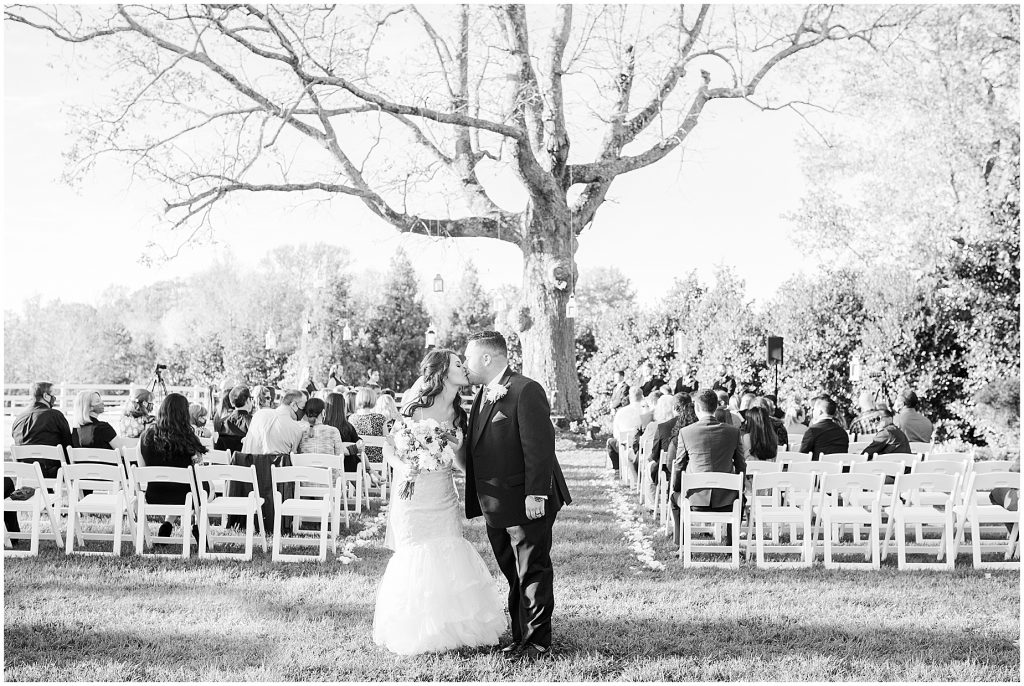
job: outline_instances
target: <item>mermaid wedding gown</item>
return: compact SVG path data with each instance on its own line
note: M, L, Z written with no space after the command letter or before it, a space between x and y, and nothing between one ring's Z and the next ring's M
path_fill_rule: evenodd
M507 625L503 602L485 563L471 543L463 537L458 498L452 476L452 468L418 474L412 499L403 501L395 493L390 502L388 537L395 551L388 564L378 589L373 630L374 642L400 655L497 644ZM394 483L398 486L404 478L404 467L395 466Z

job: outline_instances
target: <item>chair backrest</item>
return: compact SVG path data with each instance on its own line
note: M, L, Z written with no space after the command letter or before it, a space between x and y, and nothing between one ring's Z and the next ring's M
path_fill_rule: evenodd
M807 461L794 463L789 465L788 472L794 473L840 474L842 470L842 463L834 462Z
M683 472L682 477L682 492L691 490L713 488L741 491L743 487L743 475L720 472L710 472L688 473Z
M912 474L949 474L959 476L963 476L967 470L967 465L962 462L927 460L912 465Z
M203 455L202 463L205 465L231 465L231 450L220 450L212 449Z
M859 454L873 442L871 441L858 441L854 442L850 442L848 448L848 453L855 454Z
M912 494L922 491L929 493L943 493L955 498L959 490L959 477L953 474L937 473L916 473L912 474L902 474L897 477L895 488L899 495Z
M862 454L849 452L849 453L819 454L819 461L823 463L837 463L843 466L856 464L868 461L868 456Z
M137 448L139 444L141 437L121 437L121 441L122 447L130 447Z
M920 455L915 453L889 453L885 454L874 454L871 459L871 463L896 463L901 464L905 467L920 461Z
M910 452L918 454L927 454L931 452L934 446L928 442L919 442L911 441L909 444Z
M386 437L381 436L359 435L359 438L364 442L364 447L378 447L383 448L386 443Z
M904 474L904 466L901 462L895 461L876 461L871 461L852 464L850 473L882 474L894 477Z
M973 473L978 474L986 474L998 472L1010 472L1013 461L1009 460L988 460L990 461L976 462L972 466Z
M301 467L310 467L343 469L343 456L330 454L316 453L291 453L291 460L292 466Z
M811 453L803 453L792 451L779 451L776 456L776 461L785 464L790 464L806 462L809 462L813 459Z
M986 474L972 474L968 487L968 493L984 492L988 492L996 488L1007 488L1020 489L1021 485L1021 477L1019 472L995 472Z
M272 485L276 491L278 484L294 482L306 482L331 487L331 471L322 467L294 466L278 467L271 464Z
M45 488L41 469L38 463L30 462L5 462L3 464L3 473L4 477L13 479L16 481L20 479L23 485L38 490Z
M62 463L66 463L65 449L61 446L35 445L22 445L20 446L11 446L11 455L15 461L20 461L31 458L45 459L58 461Z
M749 476L754 474L767 473L782 473L782 464L777 461L748 460L746 463L746 474Z
M214 446L215 439L211 436L212 437L198 437L201 444L206 447L210 450L212 450Z
M119 465L88 463L73 463L66 465L63 469L64 478L72 490L76 488L91 490L118 491L124 489L124 469Z
M876 474L851 472L851 473L826 474L822 476L821 488L822 492L837 493L860 492L870 492L877 493L880 497L884 482L884 475L880 473Z
M72 448L67 449L69 463L92 462L113 465L122 465L122 460L121 455L119 450L92 448Z
M770 489L804 493L809 494L814 488L815 475L811 473L789 472L759 472L754 474L752 487L755 492Z
M789 433L787 438L790 449L794 451L800 446L803 438L803 434L799 434Z
M198 465L193 468L198 484L216 481L231 481L250 484L254 491L258 492L258 486L257 473L255 465L246 466L225 464L212 464L208 465Z
M965 464L970 464L974 462L974 457L973 453L945 452L933 452L925 455L925 461L934 461L961 462Z
M188 484L192 487L194 477L192 468L152 466L144 467L131 467L132 484L140 490L144 491L148 483L155 482Z

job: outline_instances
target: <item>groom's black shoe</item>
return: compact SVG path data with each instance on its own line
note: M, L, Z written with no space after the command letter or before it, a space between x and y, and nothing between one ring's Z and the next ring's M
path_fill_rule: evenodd
M524 643L519 654L521 658L531 661L535 661L552 659L552 653L550 648L546 648L532 643Z
M507 660L517 659L522 648L522 644L514 640L500 648L499 653L501 657Z

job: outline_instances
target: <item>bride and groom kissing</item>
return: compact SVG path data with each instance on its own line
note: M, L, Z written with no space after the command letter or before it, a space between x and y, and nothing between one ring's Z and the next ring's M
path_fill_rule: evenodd
M422 382L403 407L403 414L415 422L432 422L453 436L454 466L466 472L465 517L484 516L488 538L499 568L509 584L508 609L511 620L511 641L499 649L504 658L533 660L551 658L551 620L554 604L552 563L550 557L553 523L558 510L571 500L554 451L554 434L547 395L539 383L508 369L507 345L501 333L487 330L470 336L463 360L455 351L440 349L428 351L421 364ZM378 589L373 631L374 642L400 655L497 645L509 625L486 564L462 533L462 519L451 467L410 473L408 465L397 457L393 438L383 452L395 472L395 484L411 477L416 483L411 498L391 497L387 542L394 550ZM469 414L462 408L458 390L469 385L480 385Z

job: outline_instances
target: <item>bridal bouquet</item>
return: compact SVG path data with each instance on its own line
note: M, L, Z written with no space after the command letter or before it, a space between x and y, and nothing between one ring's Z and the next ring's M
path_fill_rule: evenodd
M409 501L413 496L416 476L421 472L437 471L452 466L455 456L452 446L457 440L457 434L443 429L433 418L418 422L407 417L396 422L391 434L397 458L408 466L408 474L399 488L399 497Z

